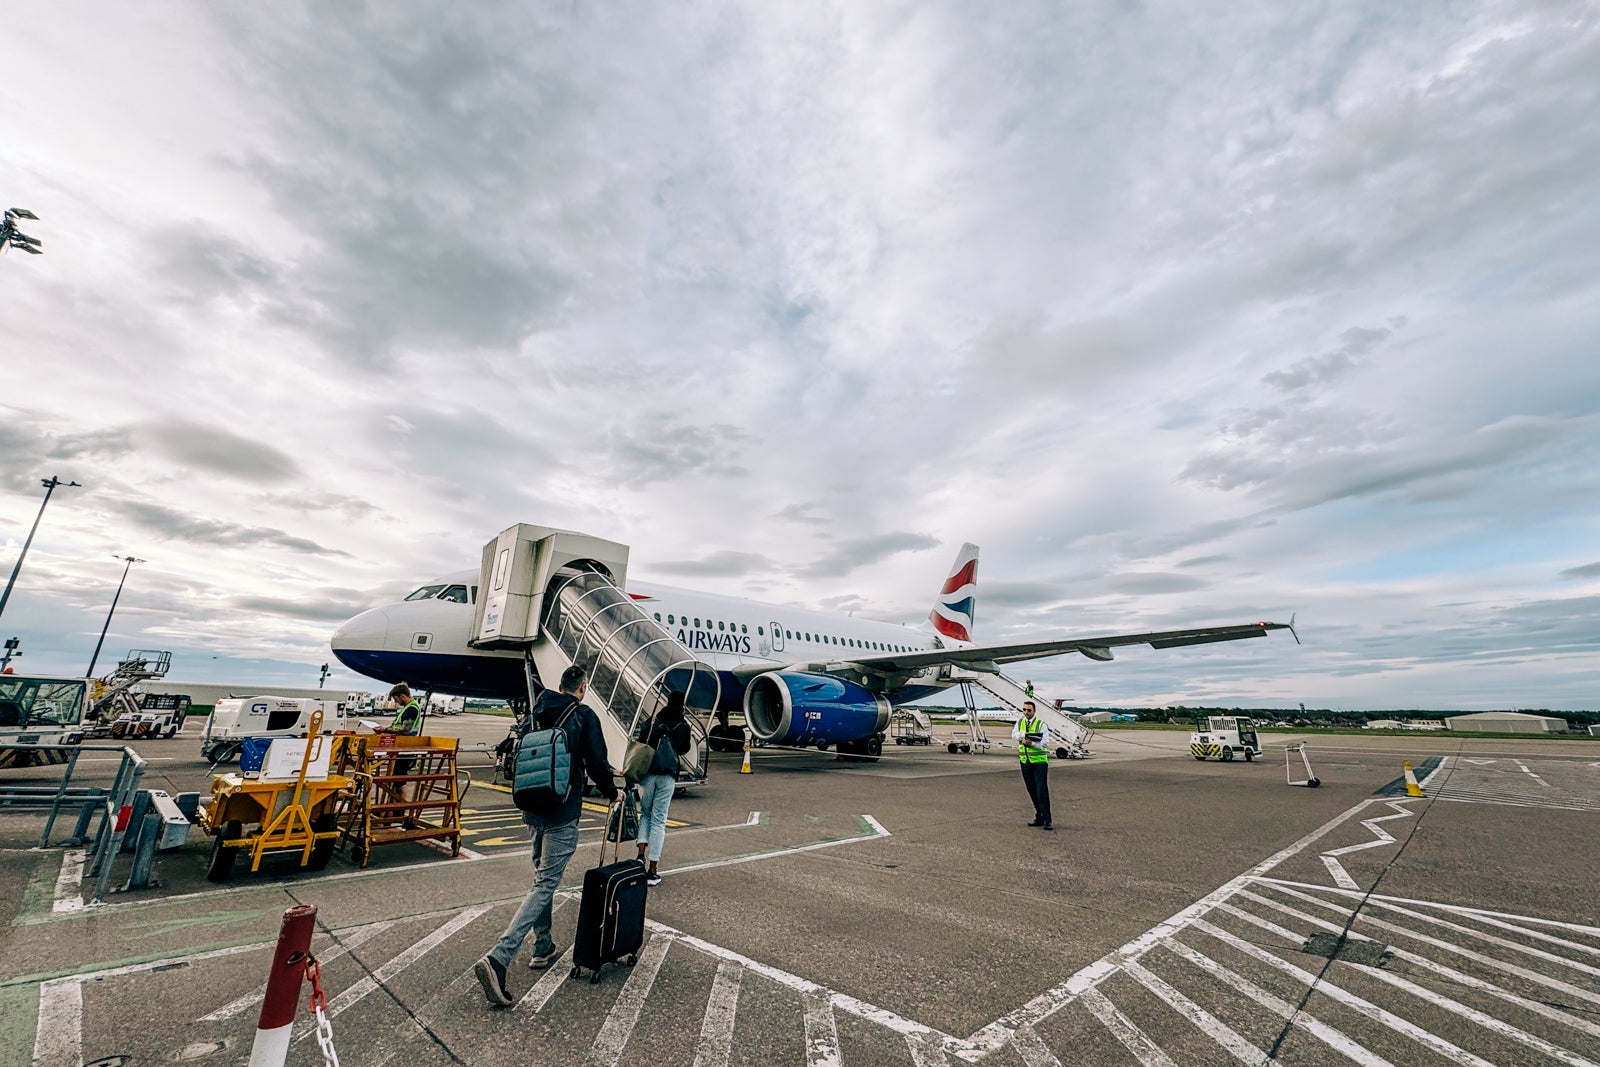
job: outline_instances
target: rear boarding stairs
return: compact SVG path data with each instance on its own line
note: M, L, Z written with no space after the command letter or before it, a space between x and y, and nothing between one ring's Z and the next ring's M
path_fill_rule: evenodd
M1090 756L1089 745L1093 735L1093 729L1074 716L1057 708L1049 701L1036 695L1030 697L1023 686L1000 672L952 676L961 687L969 723L969 745L986 749L991 743L981 724L972 691L972 686L984 690L1017 716L1021 715L1024 701L1032 700L1035 706L1035 714L1048 728L1053 743L1052 754L1058 759L1081 759Z

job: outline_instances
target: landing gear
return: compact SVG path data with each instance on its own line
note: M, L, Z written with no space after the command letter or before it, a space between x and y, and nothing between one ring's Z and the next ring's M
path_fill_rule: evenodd
M874 734L869 737L854 741L837 743L836 748L843 758L861 762L877 762L882 755L883 743L883 734Z

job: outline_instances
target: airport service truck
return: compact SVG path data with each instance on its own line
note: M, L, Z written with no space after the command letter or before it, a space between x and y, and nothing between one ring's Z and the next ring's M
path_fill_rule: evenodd
M247 739L258 737L304 737L309 729L313 713L322 712L322 733L331 733L346 729L347 714L365 694L351 693L342 698L294 698L269 695L261 695L230 698L217 701L201 735L201 756L214 764L230 762L237 757Z
M68 755L59 747L80 744L85 736L85 721L89 705L89 679L7 673L0 675L0 767L64 763Z
M1197 720L1198 730L1191 734L1190 752L1197 761L1215 757L1226 762L1241 754L1246 761L1252 761L1263 752L1252 722L1249 718L1229 716L1212 716Z

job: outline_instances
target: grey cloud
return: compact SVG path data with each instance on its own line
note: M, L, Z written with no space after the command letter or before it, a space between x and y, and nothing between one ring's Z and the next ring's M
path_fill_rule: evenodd
M1294 392L1315 384L1331 384L1358 365L1358 357L1374 348L1393 333L1393 329L1382 327L1372 328L1352 327L1340 334L1342 346L1318 356L1300 360L1286 370L1276 371L1264 375L1261 380L1286 392ZM1403 318L1395 321L1404 322Z
M790 504L778 511L773 513L772 518L790 522L813 525L826 525L829 520L815 514L816 509L821 506L815 502Z
M284 281L276 266L215 226L200 221L185 224L171 224L157 228L141 240L141 245L149 251L153 261L151 275L167 292L170 300L183 306L220 298L258 297L276 292Z
M980 610L991 608L1002 609L1034 609L1060 602L1069 594L1065 583L1047 580L1025 581L985 581L980 574L978 589L978 601Z
M1148 595L1196 591L1209 587L1211 583L1190 576L1165 573L1148 572L1144 573L1125 573L1111 576L1106 583L1109 588L1119 593L1135 595Z
M6 407L0 410L0 454L6 458L0 470L0 486L19 492L32 492L44 478L57 475L64 481L84 481L82 473L69 461L120 457L134 451L132 438L124 427L73 433L57 433L47 429L36 420L16 408ZM68 464L59 470L49 469L51 462Z
M940 542L931 536L904 532L896 532L852 540L839 544L835 549L796 571L797 576L807 578L842 577L861 567L887 559L902 552L915 551L937 547Z
M614 59L651 34L652 27L576 8L566 19L532 9L475 7L419 22L395 10L317 5L268 15L241 8L216 14L252 61L247 67L259 82L245 87L274 101L276 144L236 160L312 238L290 270L270 315L330 342L334 355L366 362L416 347L506 348L538 329L562 324L587 298L623 281L633 263L616 240L633 228L630 204L649 204L646 179L618 162L616 147L595 141L603 129L630 140L651 136L647 121L629 135L606 111L620 101L651 107L658 97L618 91L612 80L629 77L630 63ZM224 258L227 279L247 282L236 261Z
M155 450L182 464L256 483L269 484L282 482L298 476L301 472L297 463L284 452L267 444L246 438L222 428L183 420L162 420L137 427L137 435Z
M325 547L308 539L297 537L277 529L250 526L189 515L168 507L143 501L112 501L108 506L127 520L161 538L190 542L243 547L269 545L309 554L348 557L350 553Z
M721 550L698 560L667 561L653 564L652 569L675 575L701 577L737 577L772 569L774 565L772 560L763 555L726 550Z
M347 589L325 589L316 591L316 599L291 599L263 596L241 596L230 599L229 607L237 611L261 613L314 622L341 622L365 609L370 604L370 598L356 591Z
M750 435L735 427L724 425L701 426L663 422L647 434L630 427L613 431L608 451L613 477L628 488L641 488L656 483L676 480L742 476L749 473L741 461L742 446L750 440Z
M1589 564L1567 569L1560 572L1559 577L1569 579L1583 579L1600 577L1600 562Z

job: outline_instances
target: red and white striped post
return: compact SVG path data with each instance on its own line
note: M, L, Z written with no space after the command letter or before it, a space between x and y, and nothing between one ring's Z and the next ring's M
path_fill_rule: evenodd
M286 909L274 954L248 1067L283 1067L286 1061L317 912L316 905L302 904Z

